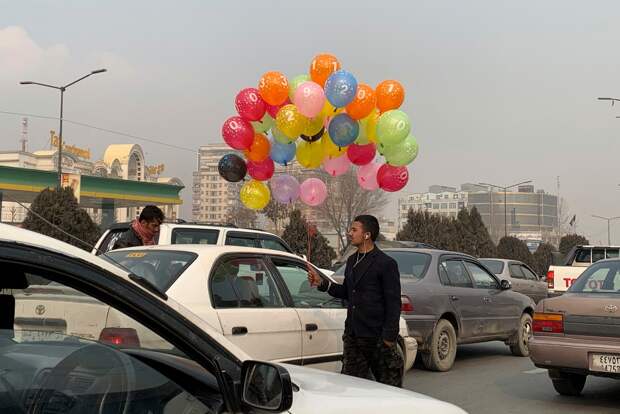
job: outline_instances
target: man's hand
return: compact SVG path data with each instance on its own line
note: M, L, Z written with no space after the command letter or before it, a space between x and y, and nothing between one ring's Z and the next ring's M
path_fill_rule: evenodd
M316 287L320 285L322 283L322 279L316 271L316 270L311 267L308 267L308 280L309 282L312 287Z
M384 345L389 346L387 347L392 347L394 344L394 342L386 341L388 340L383 340Z

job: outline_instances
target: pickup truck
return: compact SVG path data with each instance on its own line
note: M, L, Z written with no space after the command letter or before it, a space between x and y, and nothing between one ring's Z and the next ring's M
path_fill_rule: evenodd
M589 246L576 246L571 249L560 265L551 265L547 273L548 292L549 296L556 296L561 294L567 290L577 279L586 268L597 261L608 258L619 258L620 247L616 246Z

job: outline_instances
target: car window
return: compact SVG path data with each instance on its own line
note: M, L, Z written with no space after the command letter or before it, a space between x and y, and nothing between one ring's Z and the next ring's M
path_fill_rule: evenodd
M575 260L576 262L581 263L591 263L591 253L592 253L591 249L587 248L583 249L579 249L576 255Z
M184 384L181 376L170 369L164 369L148 356L155 352L160 358L181 359L189 363L187 356L155 332L119 310L100 301L91 295L50 279L51 274L38 270L25 270L6 275L2 282L19 279L27 285L19 289L6 290L0 297L0 314L3 322L0 326L0 360L3 395L3 402L13 401L20 405L18 412L111 412L186 412L209 413L221 412L224 403L215 377L202 368L196 366L205 379L205 387L197 395L193 384ZM207 389L207 382L213 388Z
M526 279L531 280L538 281L540 280L538 276L534 273L527 267L523 265L522 264L521 269L524 274L526 278Z
M504 266L504 262L499 260L480 260L481 263L486 266L489 270L495 274L500 274L503 272Z
M449 280L446 268L443 264L439 266L439 276L440 282L444 285L450 285L450 280Z
M213 245L217 244L219 234L219 230L211 229L199 229L181 228L177 228L172 231L171 244L204 244Z
M605 262L593 265L586 270L569 289L570 292L597 293L611 293L620 294L620 262L614 262Z
M262 237L259 236L258 240L261 248L276 250L286 252L290 252L290 250L280 241L274 238Z
M233 235L227 235L225 243L227 245L243 247L257 247L256 244L255 238L235 236Z
M592 249L592 263L594 263L605 258L605 249L599 248L594 248L596 249Z
M478 265L471 262L465 261L464 264L474 280L475 287L479 289L499 289L499 285L495 278L491 276L488 272Z
M122 235L128 229L112 229L106 235L98 249L97 254L98 255L108 252L113 248L115 244Z
M619 256L619 249L606 249L606 258L618 258Z
M387 254L394 259L397 263L400 275L401 278L420 279L424 277L431 260L431 256L429 254L416 252L394 251L388 251Z
M146 279L150 282L162 292L166 292L183 272L189 267L194 260L198 257L196 253L170 250L148 250L116 250L109 252L101 257L133 273Z
M268 270L264 261L259 258L228 258L218 263L210 278L209 286L214 308L271 308L282 307L283 303L272 274Z
M509 264L509 268L511 278L525 279L525 274L523 273L521 265L516 263L511 263L513 264Z
M468 274L463 264L460 260L446 260L448 261L442 262L441 266L445 267L450 285L457 287L473 288L473 284L471 279Z
M322 292L315 288L310 286L307 278L308 274L307 267L291 261L274 258L272 260L283 280L292 298L295 307L304 308L343 308L343 301L332 297L326 292Z

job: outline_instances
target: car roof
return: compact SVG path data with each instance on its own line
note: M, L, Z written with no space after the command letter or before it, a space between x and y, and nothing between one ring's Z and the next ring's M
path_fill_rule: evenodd
M278 237L277 235L260 229L244 228L237 227L233 225L227 224L208 223L190 222L163 222L160 227L166 227L175 228L177 227L199 229L212 229L217 230L226 229L237 232L263 234ZM132 222L122 222L120 223L115 223L106 228L109 230L115 230L120 229L125 230L129 228Z
M204 331L212 338L219 343L230 352L242 361L250 358L247 354L227 339L210 325L175 300L171 298L165 300L146 289L139 284L131 280L128 272L99 257L77 247L47 236L28 230L5 224L0 223L0 241L4 241L21 245L33 247L61 254L86 261L137 287L146 295L156 298L172 308ZM263 251L266 249L255 249L258 251ZM173 247L171 246L159 246L162 247Z
M492 258L482 258L478 259L481 261L486 260L498 261L502 262L506 264L508 263L512 263L525 264L524 262L514 259L493 258Z
M401 247L397 248L386 248L381 251L388 252L392 251L396 252L398 251L409 252L417 252L429 254L436 256L441 255L456 255L465 257L478 260L472 256L465 253L438 249L422 248L410 248Z
M131 250L156 250L171 251L192 252L201 255L218 256L229 253L236 253L259 254L263 255L267 254L283 256L293 258L299 260L303 260L300 256L279 250L275 250L263 248L248 247L227 245L187 244L172 244L170 245L161 245L139 246L113 250L113 252Z

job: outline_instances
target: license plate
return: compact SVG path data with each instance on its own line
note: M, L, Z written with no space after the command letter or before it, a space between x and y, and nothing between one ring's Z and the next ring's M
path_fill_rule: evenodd
M590 354L590 371L613 373L620 373L620 354Z
M14 339L19 342L32 342L55 341L60 341L64 340L65 336L63 332L44 331L26 330L16 330L14 333Z

